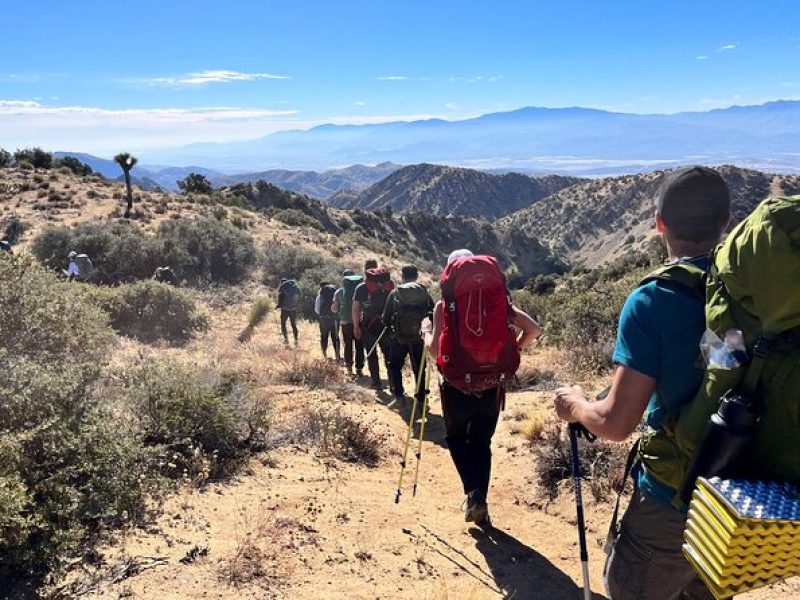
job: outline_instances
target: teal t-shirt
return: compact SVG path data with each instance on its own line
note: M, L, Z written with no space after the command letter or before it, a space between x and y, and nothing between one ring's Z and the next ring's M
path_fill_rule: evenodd
M648 404L645 415L646 425L657 430L661 428L665 412L681 407L693 399L702 382L703 370L697 366L700 340L705 329L704 305L701 299L689 289L678 283L656 280L639 287L627 298L620 316L617 338L613 358L615 363L627 366L656 380L656 390ZM650 476L645 469L638 465L634 473L642 492L665 505L670 505L675 493L673 489ZM691 261L702 268L707 268L707 259Z

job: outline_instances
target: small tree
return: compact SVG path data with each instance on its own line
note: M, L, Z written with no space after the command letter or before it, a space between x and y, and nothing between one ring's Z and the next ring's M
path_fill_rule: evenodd
M50 169L53 165L53 155L50 153L45 151L38 147L33 148L19 149L14 152L14 160L16 164L29 163L35 168L39 169Z
M187 177L176 182L178 186L184 194L194 193L203 194L210 194L213 190L211 183L204 175L196 173L190 173Z
M9 167L13 161L13 157L11 153L4 149L0 147L0 168Z
M124 174L127 196L127 206L124 215L125 218L130 218L133 205L133 199L130 175L130 172L138 161L138 159L126 152L118 154L114 157L114 161L122 168Z
M55 166L60 167L66 167L76 175L81 176L87 176L93 174L93 169L87 164L72 156L66 156L56 161Z

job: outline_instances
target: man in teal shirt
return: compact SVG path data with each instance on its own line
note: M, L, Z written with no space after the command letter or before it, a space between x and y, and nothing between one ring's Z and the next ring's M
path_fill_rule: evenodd
M704 307L702 298L678 283L656 280L639 287L628 298L621 314L614 359L617 365L609 394L601 401L589 402L580 386L562 388L556 391L555 406L559 418L571 422L579 422L596 435L615 441L627 440L645 416L648 427L657 434L662 431L665 412L676 411L692 400L704 375L695 365L704 328ZM713 597L682 555L681 548L686 515L669 504L677 491L655 476L650 466L670 459L668 452L678 451L665 444L665 456L651 455L641 456L634 473L638 485L621 523L620 534L606 565L608 593L613 600L705 599ZM727 185L714 170L702 167L687 167L673 172L667 176L656 196L656 227L666 245L670 261L690 261L701 267L707 267L707 256L717 243L730 218L730 195Z

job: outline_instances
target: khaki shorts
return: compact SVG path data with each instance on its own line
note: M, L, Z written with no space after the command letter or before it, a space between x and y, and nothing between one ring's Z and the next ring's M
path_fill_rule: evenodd
M713 600L713 596L684 557L681 550L686 516L678 511L662 505L637 491L634 494L621 522L621 531L613 550L606 563L606 590L612 600Z

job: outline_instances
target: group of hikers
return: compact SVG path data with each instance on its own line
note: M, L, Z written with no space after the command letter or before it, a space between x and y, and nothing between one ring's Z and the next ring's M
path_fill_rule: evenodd
M798 415L800 376L800 198L770 205L741 225L720 245L731 216L730 192L723 178L713 169L695 166L675 170L664 179L655 199L655 226L667 249L668 262L645 279L628 297L621 312L613 360L616 366L610 388L602 399L591 400L578 385L558 388L553 401L556 417L601 438L623 442L645 421L647 431L631 452L625 475L634 481L634 494L619 524L613 517L604 574L611 599L689 599L714 597L682 553L689 497L697 475L716 475L697 470L697 452L707 428L728 428L739 454L729 450L722 474L800 481L800 423ZM388 272L372 260L365 262L363 276L345 270L340 285L323 282L316 300L323 354L331 341L337 359L341 359L339 329L344 343L344 362L349 372L361 377L366 359L373 388L382 389L378 353L382 354L393 396L403 398L402 368L408 355L416 378L426 350L438 368L447 446L466 495L465 520L486 528L491 525L487 503L491 469L491 440L505 401L505 387L519 366L521 350L543 333L536 320L512 304L505 278L496 260L461 249L451 253L440 279L442 299L435 303L425 287L417 282L417 269L411 265L402 268L402 283L395 287ZM730 351L724 367L699 360L713 321L731 328L716 348ZM299 291L288 291L295 283L282 280L279 298L283 338L287 344L286 320L290 321L297 341L295 314ZM758 411L757 426L745 445L741 428L725 423L734 405L741 410ZM718 394L709 392L722 382L727 387ZM729 340L745 340L734 352Z

